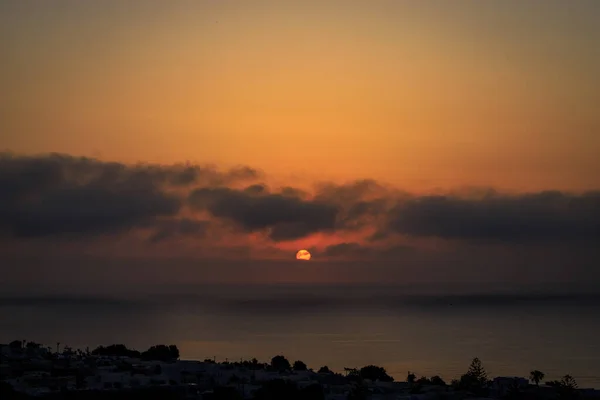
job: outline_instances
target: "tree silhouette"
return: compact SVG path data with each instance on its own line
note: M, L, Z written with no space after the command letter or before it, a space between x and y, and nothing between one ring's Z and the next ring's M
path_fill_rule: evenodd
M345 375L348 380L352 382L360 382L362 379L360 375L358 370L356 368L352 368L344 367L344 369Z
M74 355L75 353L71 347L65 345L63 350L63 354L69 356L69 357Z
M160 361L167 362L174 361L178 359L180 355L178 348L174 345L155 345L157 346L152 346L147 350L141 353L141 359L148 361Z
M416 375L413 373L409 371L407 375L406 381L411 385L415 383L416 379Z
M532 370L530 373L530 380L533 382L539 387L539 382L543 380L545 376L545 375L542 371L536 370Z
M457 383L458 388L463 390L467 390L479 395L483 396L487 395L486 385L488 380L487 378L487 374L479 358L474 358L471 363L469 368L466 374L462 375L460 379Z
M303 362L299 360L296 360L293 365L293 369L296 371L306 371L307 369L307 365Z
M331 373L330 368L329 370L328 366L322 366L318 371L318 373Z
M359 372L360 379L368 379L374 381L378 380L384 382L392 382L393 378L387 374L386 370L382 367L377 366L373 365L369 365L361 368Z
M427 385L432 385L431 380L424 376L417 379L417 380L410 384L410 393L413 394L418 394L422 393L423 389L423 387Z
M472 361L468 370L467 375L471 376L474 379L481 384L485 384L487 381L487 374L481 363L480 359L476 357Z
M20 349L22 348L22 344L21 340L15 340L9 343L9 347L12 349Z
M141 354L139 351L128 349L125 345L121 344L114 344L107 346L99 346L91 352L92 355L109 356L123 357L140 358Z
M572 376L567 374L561 380L558 384L558 392L560 400L575 400L578 396L578 391L577 393L578 386L575 380Z
M430 379L430 383L433 385L440 386L446 386L446 384L444 380L439 376L435 375Z
M567 374L561 380L561 385L567 388L572 389L576 389L579 387L578 386L575 380L571 375Z
M271 359L271 366L274 370L279 371L287 371L291 369L291 366L289 361L282 355L277 355Z

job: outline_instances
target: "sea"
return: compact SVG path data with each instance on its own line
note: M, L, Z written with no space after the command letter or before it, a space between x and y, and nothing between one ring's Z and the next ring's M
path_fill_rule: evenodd
M179 347L182 359L232 361L255 358L266 362L276 355L285 355L290 361L301 360L314 370L326 365L336 371L372 364L384 367L396 380L405 380L409 371L421 376L439 375L448 382L464 373L474 357L480 358L489 376L528 377L531 370L538 369L546 374L545 380L559 379L566 374L573 375L581 388L600 388L600 291L570 287L500 287L480 285L400 285L362 284L330 285L318 284L220 285L179 285L101 294L22 294L5 292L0 295L0 344L16 339L40 342L51 347L92 348L119 342L140 351L154 344L174 344Z

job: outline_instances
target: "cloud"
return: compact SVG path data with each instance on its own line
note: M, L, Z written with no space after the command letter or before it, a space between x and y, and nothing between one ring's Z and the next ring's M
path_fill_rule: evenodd
M301 198L305 199L310 197L308 193L300 189L287 186L280 189L280 194L287 196Z
M472 199L449 196L430 196L414 197L395 206L390 213L386 231L408 235L470 240L479 239L502 241L513 241L574 240L599 238L600 234L600 192L590 192L578 195L564 193L556 191L546 191L537 193L507 196L492 193L479 199Z
M249 168L239 168L223 173L210 168L203 168L193 165L129 165L86 158L79 158L57 154L38 156L17 156L7 153L0 153L0 232L18 237L37 237L59 235L86 235L121 232L136 227L149 227L160 217L173 217L178 214L183 204L181 196L175 192L177 188L201 183L208 184L225 183L256 176L256 172Z
M266 185L262 184L255 184L249 186L244 189L244 192L250 194L263 194L268 192L268 188Z
M338 205L340 211L337 217L336 229L348 231L358 231L367 227L372 227L376 226L382 222L381 220L387 218L387 212L395 203L400 196L400 194L388 187L382 185L373 180L365 179L339 185L328 183L322 183L317 185L316 200L330 202Z
M300 239L319 232L327 232L359 230L367 226L383 214L391 198L380 197L389 192L373 180L362 180L342 185L323 183L317 185L317 193L312 197L302 190L291 187L285 187L276 192L271 191L265 184L254 184L243 189L235 189L223 187L200 188L193 191L188 198L192 209L210 212L213 217L228 220L246 232L265 232L269 238L276 242Z
M333 258L356 259L388 260L413 255L416 250L412 247L404 245L376 246L378 247L362 245L356 242L343 242L338 244L327 246L321 253L315 253L315 255L329 257Z
M388 197L392 191L371 179L363 179L340 185L329 182L321 183L316 184L316 198L321 200L334 201L346 204L351 204L367 198Z
M261 233L274 242L292 241L318 233L338 234L343 242L318 251L329 258L349 254L355 257L393 256L406 253L405 238L435 238L506 243L519 242L578 241L582 242L597 239L600 235L600 191L575 194L552 191L513 195L505 195L492 190L441 195L411 195L367 179L343 184L319 183L312 194L298 188L284 187L275 190L257 181L263 174L249 167L240 166L227 171L191 164L160 165L154 164L131 165L56 154L37 156L18 156L0 152L0 233L18 238L64 236L77 237L124 232L140 228L151 232L150 242L156 242L183 236L206 238L208 232L225 227L224 233L234 226L239 233ZM188 212L208 213L212 221L203 221Z
M227 188L202 188L194 190L189 197L190 206L197 210L205 210L215 217L229 220L247 232L267 231L270 238L275 241L283 241L297 239L319 232L334 231L336 224L336 217L339 210L336 205L322 201L314 200L305 200L297 197L276 193L269 193L264 186L254 185L242 190Z
M156 229L153 235L149 239L152 243L160 242L178 236L187 236L204 237L210 227L210 222L208 221L196 220L188 218L171 218L156 222Z
M325 256L330 256L334 257L338 256L347 255L350 253L354 254L358 252L364 251L365 248L358 243L348 243L344 242L339 244L331 245L326 247L322 254Z

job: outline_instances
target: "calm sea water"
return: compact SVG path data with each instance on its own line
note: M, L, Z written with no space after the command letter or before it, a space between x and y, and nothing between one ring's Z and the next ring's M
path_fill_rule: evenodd
M427 376L438 374L448 381L465 372L472 358L480 357L490 376L527 376L531 369L540 369L546 373L546 379L555 379L567 373L573 375L581 387L600 387L600 294L564 290L532 289L455 289L366 286L204 286L171 288L142 293L105 296L30 296L6 295L0 298L0 343L16 339L34 340L55 347L57 342L76 348L94 347L100 344L123 343L140 350L159 343L177 344L184 359L213 358L235 360L254 357L266 361L276 354L283 354L292 360L301 359L314 368L326 365L335 370L372 364L383 366L398 380L404 380L408 371Z

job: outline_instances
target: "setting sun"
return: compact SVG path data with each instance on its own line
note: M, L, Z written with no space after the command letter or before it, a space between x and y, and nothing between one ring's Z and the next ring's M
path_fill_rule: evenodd
M311 258L311 253L306 250L299 250L296 255L296 259L301 260L310 260Z

